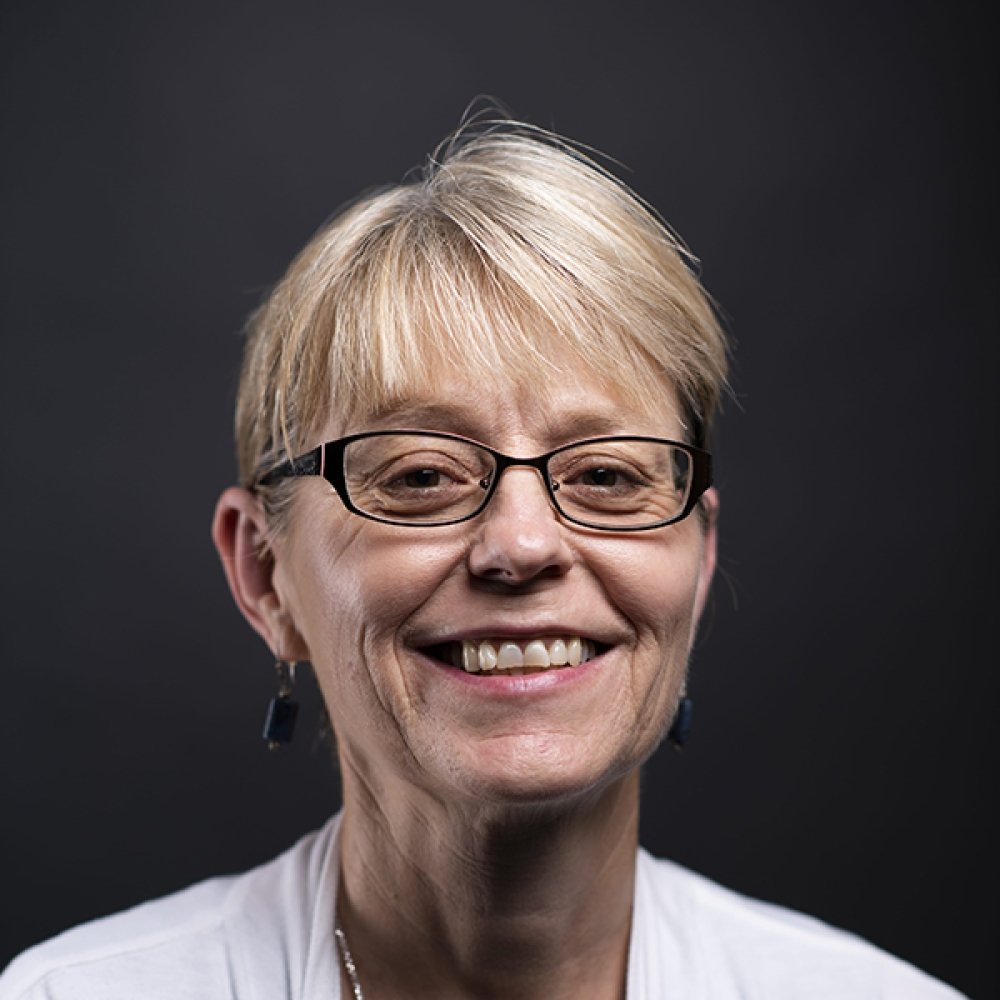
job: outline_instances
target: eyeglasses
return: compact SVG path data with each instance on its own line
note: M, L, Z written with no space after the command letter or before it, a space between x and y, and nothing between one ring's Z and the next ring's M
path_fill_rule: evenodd
M620 532L648 530L674 523L687 516L711 484L711 454L689 445L670 440L639 436L605 436L574 442L533 458L515 458L464 437L431 431L389 430L355 434L324 444L267 472L257 482L267 487L289 477L319 475L328 480L349 512L380 522L399 526L432 527L456 524L479 515L494 496L502 473L513 466L538 469L553 506L565 520L590 528Z

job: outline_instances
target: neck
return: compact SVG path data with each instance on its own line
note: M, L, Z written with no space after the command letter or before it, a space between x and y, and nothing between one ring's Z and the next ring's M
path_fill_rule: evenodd
M624 988L631 920L638 819L638 777L633 773L575 803L544 807L448 806L438 798L380 793L376 798L354 772L345 770L339 912L367 999L517 996L521 1000L586 996L598 1000L622 1000Z

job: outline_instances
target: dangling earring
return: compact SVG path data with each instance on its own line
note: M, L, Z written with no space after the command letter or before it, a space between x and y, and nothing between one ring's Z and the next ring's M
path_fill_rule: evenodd
M679 701L674 719L668 733L668 740L678 750L682 749L690 736L693 708L693 702L691 698L684 694Z
M278 660L275 665L278 681L278 693L269 703L262 735L270 750L278 749L281 744L291 742L299 707L298 702L291 700L296 665L294 661L287 662Z

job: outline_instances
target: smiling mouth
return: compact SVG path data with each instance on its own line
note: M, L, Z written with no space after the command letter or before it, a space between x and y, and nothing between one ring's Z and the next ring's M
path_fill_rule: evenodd
M577 666L604 652L606 648L589 639L576 636L551 637L519 641L502 638L448 642L429 647L424 652L438 660L468 673L518 676Z

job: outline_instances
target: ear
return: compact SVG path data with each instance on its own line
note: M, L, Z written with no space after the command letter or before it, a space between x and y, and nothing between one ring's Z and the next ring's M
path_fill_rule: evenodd
M703 523L703 544L695 607L695 623L699 621L706 605L709 591L716 565L717 551L717 526L720 502L717 490L713 487L706 491L699 501L701 509L695 516L699 516Z
M236 604L248 622L264 639L276 659L295 661L309 660L308 648L296 625L286 597L275 586L275 553L269 539L266 518L260 500L246 489L232 486L224 491L216 506L212 527L212 537L221 560L230 589Z

